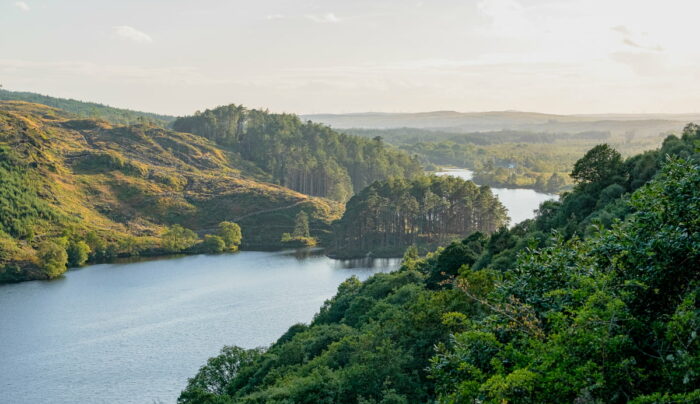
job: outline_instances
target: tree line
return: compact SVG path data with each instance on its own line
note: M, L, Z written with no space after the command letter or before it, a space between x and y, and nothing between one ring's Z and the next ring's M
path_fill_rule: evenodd
M309 195L320 196L340 201L345 201L374 181L394 177L410 178L421 173L422 169L417 159L409 155L386 146L380 138L368 139L339 133L326 126L310 122L303 122L294 114L274 114L261 110L249 110L239 105L229 105L179 118L171 126L177 131L194 133L203 136L231 149L266 173L271 180L281 185Z
M411 244L424 244L467 235L474 232L492 233L508 222L506 209L486 186L480 187L469 181L449 176L422 176L412 180L402 179L390 179L386 181L374 183L348 201L344 215L334 226L334 236L333 255L343 256L394 251L401 251Z

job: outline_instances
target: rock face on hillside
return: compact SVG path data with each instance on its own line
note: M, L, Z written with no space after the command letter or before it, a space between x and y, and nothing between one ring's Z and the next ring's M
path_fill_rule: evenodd
M57 109L37 104L13 101L0 101L0 282L50 277L42 264L51 256L45 246L47 240L91 240L94 254L95 246L109 250L108 256L126 256L141 253L158 253L159 237L168 226L179 224L201 234L213 232L221 221L235 221L242 226L244 248L276 247L282 233L292 231L296 214L303 209L310 216L312 234L322 239L328 234L330 222L339 217L342 207L338 203L305 195L283 187L261 181L264 177L235 155L201 136L173 131L150 125L114 126L104 121L79 118Z

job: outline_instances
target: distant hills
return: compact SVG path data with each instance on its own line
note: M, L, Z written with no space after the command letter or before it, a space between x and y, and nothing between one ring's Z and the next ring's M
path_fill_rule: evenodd
M468 113L449 111L437 111L420 113L364 113L342 114L314 114L301 116L302 118L326 124L337 129L373 129L416 128L460 133L471 132L484 132L510 130L562 133L575 133L589 131L606 131L616 134L632 132L640 136L655 136L681 130L688 122L700 121L700 113L694 114L612 114L590 115L561 115L514 111L474 112Z

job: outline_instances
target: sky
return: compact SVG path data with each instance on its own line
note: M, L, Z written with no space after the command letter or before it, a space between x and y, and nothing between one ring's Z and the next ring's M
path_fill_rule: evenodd
M232 102L276 112L317 113L517 110L556 113L669 113L700 112L700 46L697 42L697 17L700 13L700 0L341 0L0 0L0 83L5 89L35 92L178 116Z

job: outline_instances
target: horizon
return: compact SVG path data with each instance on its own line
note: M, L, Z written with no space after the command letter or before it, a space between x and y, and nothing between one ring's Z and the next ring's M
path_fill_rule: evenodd
M145 110L139 110L126 106L114 105L94 100L87 100L65 97L38 92L22 90L12 90L0 85L0 90L8 91L18 93L33 93L42 96L75 101L85 103L102 105L106 107L160 115L174 117L188 116L208 109L211 110L222 106L231 105L240 105L249 109L264 110L268 110L272 113L285 114L294 114L300 116L329 116L333 115L340 116L381 114L388 115L408 115L441 113L470 114L512 113L572 117L637 116L667 116L700 115L700 112L694 112L690 111L666 113L660 112L647 112L643 113L627 112L580 113L561 114L539 111L515 110L511 109L507 110L474 110L470 111L448 110L394 111L362 111L342 113L328 112L302 113L283 111L275 111L265 106L251 107L236 102L232 102L205 107L193 111L182 115Z
M695 46L692 28L700 4L687 0L648 4L625 0L610 3L600 0L588 2L540 0L419 1L401 2L395 0L346 2L311 0L292 4L278 0L250 3L240 0L224 2L155 1L144 4L130 0L114 4L98 4L84 0L64 2L4 0L0 4L0 81L4 86L65 98L98 100L104 104L169 115L185 115L212 105L224 105L233 98L236 103L299 114L383 112L410 113L429 111L540 111L560 115L632 114L686 114L688 110L700 110L700 50Z

